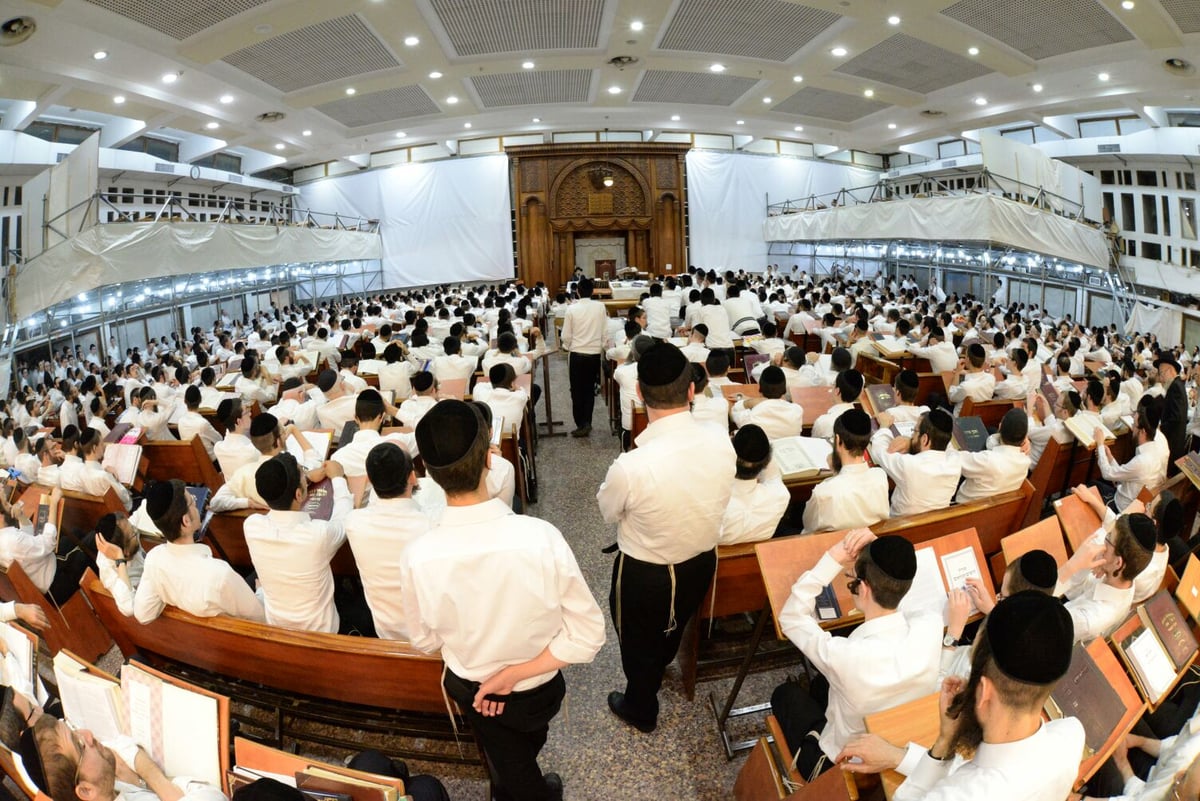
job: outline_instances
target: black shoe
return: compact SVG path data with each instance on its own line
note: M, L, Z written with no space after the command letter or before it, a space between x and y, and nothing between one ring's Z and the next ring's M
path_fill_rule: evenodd
M583 426L578 428L571 432L571 436L577 438L581 438L590 436L591 426Z
M608 696L608 706L615 715L626 723L644 733L652 733L656 728L656 721L646 721L632 716L626 706L624 693L617 691L612 691Z
M546 796L549 801L561 801L563 797L563 782L561 778L557 773L550 772L543 775L546 784L548 795Z

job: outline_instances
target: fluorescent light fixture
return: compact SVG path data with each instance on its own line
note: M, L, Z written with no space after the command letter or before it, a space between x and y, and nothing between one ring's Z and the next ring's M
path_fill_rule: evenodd
M176 82L180 76L180 73L176 72L166 72L161 77L161 82L168 84L172 84Z
M307 137L311 136L312 132L310 129L306 129L302 131L302 136Z
M113 97L113 103L118 105L125 104L126 100L125 96L121 95L117 95Z
M284 143L276 143L274 147L277 150L282 150L286 147Z
M205 124L206 129L211 130L215 130L219 127L219 123L215 121L211 121Z
M534 69L535 65L534 61L526 61L521 64L522 68L527 70Z
M435 80L443 77L443 73L435 70L429 73L428 77Z
M614 85L607 88L608 93L614 95L621 93L621 87Z
M356 89L353 87L347 87L345 90L345 94L348 96L352 96L356 94Z
M630 28L632 31L639 32L644 29L644 23L640 20L633 20L630 24Z
M671 121L675 121L676 122L680 121L680 115L676 114L671 116Z
M420 42L420 40L417 36L411 35L403 40L405 45L411 47L417 46Z
M104 50L99 50L93 53L93 59L98 60L105 60L108 56L108 52Z
M873 89L867 88L869 89L865 89L863 93L866 98L873 98L875 93Z
M970 56L978 56L980 51L978 47L973 46L967 49Z
M901 23L901 19L898 15L889 16L887 20L890 25L895 26L899 25Z
M234 100L234 96L230 94L224 94L220 96L219 101L222 104L231 104Z
M831 54L836 57L843 57L847 55L848 51L845 47L838 46L831 49Z
M713 63L709 68L711 72L718 73L724 72L726 68L723 64L717 63Z
M457 96L451 95L446 98L446 103L451 105L458 104L459 100Z

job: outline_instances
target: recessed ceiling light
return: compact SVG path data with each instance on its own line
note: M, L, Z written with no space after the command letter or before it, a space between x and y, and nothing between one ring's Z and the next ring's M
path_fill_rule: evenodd
M219 97L219 102L222 104L228 104L233 103L234 99L233 95L229 94L225 94Z
M353 87L347 87L345 90L345 94L348 96L352 96L356 94L356 89Z
M1038 93L1042 92L1044 87L1041 83L1036 83L1031 86L1033 92Z
M541 122L541 118L539 117L535 117L531 119L533 123L539 123Z
M437 70L430 72L428 77L435 80L443 77L443 73Z
M738 120L736 120L736 125L740 125L738 126L744 125L745 121L740 119Z
M894 123L889 123L888 126L887 126L889 130L895 130L898 126Z
M724 65L719 63L715 63L709 66L710 71L716 73L720 73L726 70Z
M446 103L451 105L458 104L459 100L457 96L451 95L446 98Z
M253 29L254 33L261 35L265 35L270 34L273 30L272 25L264 23L256 25Z
M107 51L103 50L99 50L93 53L93 59L98 60L102 60L107 59L108 55Z
M676 114L671 116L671 121L675 121L676 122L680 121L680 115Z
M901 21L900 17L896 15L891 15L893 16L889 16L887 20L889 24L894 26L899 25Z
M985 106L988 102L985 97L979 96L981 97L976 97L974 101L976 105L981 106Z
M534 61L526 61L521 64L523 69L529 70L530 69L534 69L535 65Z
M127 101L124 95L117 95L113 97L113 103L118 105L123 104Z
M1122 5L1123 10L1133 10L1135 6L1134 0L1123 0Z
M865 97L870 98L874 97L875 93L873 89L867 88L869 89L865 89L863 93Z
M1097 77L1102 82L1106 82L1110 79L1110 75L1105 72L1100 72Z
M396 137L399 138L405 138L407 135L407 133L403 131L400 131L396 133Z
M179 72L166 72L161 77L162 82L167 84L171 84L177 81L180 76Z
M794 75L792 79L794 83L799 83L803 81L803 77L804 76L796 74L798 75Z
M804 127L799 125L794 127L794 131L797 132L802 132L804 129Z
M765 104L769 104L772 102L772 98L768 96L763 98L762 101Z
M306 129L302 131L302 136L307 137L311 136L312 132L310 129Z
M405 45L411 47L417 46L421 42L417 36L413 36L409 35L403 40Z
M214 130L219 128L219 122L211 121L207 123L205 127L209 130Z
M644 28L644 23L640 20L633 20L630 24L630 29L636 32L641 32Z
M848 52L845 47L837 46L839 47L835 47L831 50L831 54L836 57L842 57L846 56Z
M614 85L607 88L608 93L614 95L621 93L621 87Z
M466 122L463 127L466 129L470 129L472 127L472 123L468 122Z
M284 143L276 143L274 147L277 150L282 150L286 147Z
M971 46L968 50L969 55L973 56L977 56L980 51L978 47Z

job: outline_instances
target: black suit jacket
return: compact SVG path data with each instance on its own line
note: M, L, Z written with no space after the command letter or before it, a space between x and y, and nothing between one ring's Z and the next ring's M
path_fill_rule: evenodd
M1169 443L1171 463L1184 454L1186 449L1188 414L1188 404L1183 381L1177 377L1167 388L1165 395L1165 401L1159 427Z

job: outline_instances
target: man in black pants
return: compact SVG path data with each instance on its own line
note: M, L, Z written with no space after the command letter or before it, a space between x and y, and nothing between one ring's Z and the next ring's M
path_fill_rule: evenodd
M569 354L569 376L573 416L576 427L572 432L572 437L585 437L590 434L596 389L600 376L601 358L608 314L603 304L592 299L593 282L585 277L578 284L580 299L569 306L565 314L560 344Z
M1159 383L1166 388L1163 409L1160 417L1159 428L1167 440L1169 448L1168 475L1174 475L1179 471L1174 462L1187 452L1188 403L1184 381L1179 377L1180 369L1171 352L1165 351L1153 364L1158 372Z

